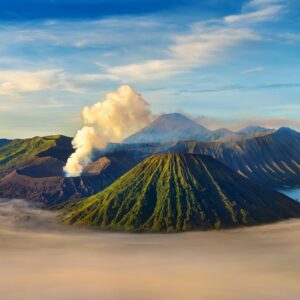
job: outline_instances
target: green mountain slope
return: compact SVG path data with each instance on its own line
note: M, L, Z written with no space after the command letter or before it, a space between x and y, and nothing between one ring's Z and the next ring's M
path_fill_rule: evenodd
M40 157L49 156L56 158L65 162L68 157L73 151L71 143L71 138L60 135L54 135L52 136L40 137L36 137L28 139L19 139L11 141L10 143L0 148L0 164L1 174L6 173L12 168L16 168L25 164L32 159L38 156Z
M106 189L77 203L70 203L63 210L67 215L64 219L65 224L81 224L98 226L105 229L133 231L171 232L197 229L214 229L232 227L240 225L251 225L272 222L293 217L300 217L300 204L279 193L273 191L256 184L231 170L211 157L191 154L160 154L147 158L120 178Z

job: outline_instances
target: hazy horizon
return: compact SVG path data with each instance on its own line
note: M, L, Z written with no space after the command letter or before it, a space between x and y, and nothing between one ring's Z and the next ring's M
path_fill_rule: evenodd
M221 127L216 127L212 125L210 120L207 120L203 117L192 116L192 115L185 113L181 111L175 111L173 112L169 112L158 114L160 115L155 115L154 119L165 114L179 113L187 117L210 130L213 131L220 129L228 129L236 133L248 127L253 127L257 126L267 128L265 129L277 130L280 128L284 127L288 127L294 130L299 131L298 128L288 125L284 125L284 124L276 126L268 126L267 124L256 121L246 120L242 123L231 124L229 123L222 123L220 122ZM1 136L0 139L2 138L11 139L21 139L32 138L38 136L43 136L64 135L72 138L75 136L76 132L75 131L73 136L69 135L66 135L60 132L52 132L54 133L43 135L34 135L21 137L11 136ZM215 123L219 125L219 122Z

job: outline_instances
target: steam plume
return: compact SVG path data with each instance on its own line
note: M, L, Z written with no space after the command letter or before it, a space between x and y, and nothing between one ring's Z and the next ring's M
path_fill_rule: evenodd
M103 148L110 142L119 142L127 136L147 125L151 119L151 114L148 103L130 86L124 85L119 87L116 91L108 93L101 102L98 102L90 107L84 107L82 114L83 127L77 132L72 142L75 152L70 156L64 169L66 176L79 176L84 168L91 160L91 153L94 148L99 149Z

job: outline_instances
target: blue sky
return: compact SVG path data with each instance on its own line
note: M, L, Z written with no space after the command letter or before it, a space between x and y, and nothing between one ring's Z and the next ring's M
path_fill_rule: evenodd
M130 84L149 102L154 113L181 111L193 116L209 128L228 127L234 129L251 124L259 124L271 127L287 125L300 130L300 6L298 0L261 0L243 1L235 0L173 1L141 0L137 1L119 0L31 1L11 0L0 4L0 137L24 137L57 133L72 135L81 127L80 114L83 106L92 104L101 99L106 92L116 89L120 84Z

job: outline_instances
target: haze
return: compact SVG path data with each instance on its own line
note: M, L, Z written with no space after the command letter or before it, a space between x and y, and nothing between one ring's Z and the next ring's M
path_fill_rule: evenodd
M224 300L251 299L299 299L300 289L299 283L300 275L299 251L300 247L300 220L293 220L276 224L245 229L215 232L199 232L167 235L157 234L126 234L98 232L58 225L54 214L29 207L26 203L20 200L9 202L2 201L0 207L0 278L1 299L9 300L20 299L58 299L185 299L220 299Z

